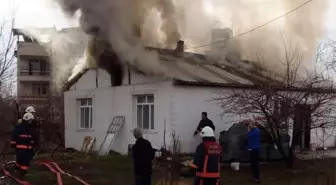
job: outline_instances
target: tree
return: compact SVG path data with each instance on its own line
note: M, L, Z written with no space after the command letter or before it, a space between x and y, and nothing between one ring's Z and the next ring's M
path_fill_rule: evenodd
M271 73L256 71L256 73L264 77L265 82L241 88L217 92L218 96L215 100L223 109L226 114L244 115L249 118L257 116L263 118L262 124L269 132L272 137L273 141L282 155L284 160L289 168L293 168L294 162L294 150L297 145L301 145L300 140L304 134L312 129L324 128L323 129L335 128L335 107L336 93L333 80L322 73L317 72L317 69L312 72L308 72L304 75L300 75L300 65L303 59L301 54L299 48L289 48L284 44L285 55L283 65L284 73L276 75L274 72ZM285 151L282 142L283 138L281 137L282 133L292 133L292 140L287 152ZM310 141L305 143L308 146Z
M50 94L48 97L48 102L45 103L45 106L41 107L42 108L38 111L38 117L40 121L40 129L41 143L41 147L46 150L53 149L53 153L52 154L61 147L64 147L64 114L63 116L64 110L63 97L61 93L54 93L50 92Z
M0 22L0 91L2 95L4 92L4 90L8 90L9 86L13 81L14 73L15 68L14 67L15 62L14 49L15 38L14 37L11 33L14 23L14 19L13 19L9 21L4 20Z

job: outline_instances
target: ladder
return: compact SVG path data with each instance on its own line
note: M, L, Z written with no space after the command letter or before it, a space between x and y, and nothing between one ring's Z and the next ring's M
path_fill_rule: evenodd
M103 142L102 143L99 151L99 155L104 156L102 155L107 155L110 150L111 147L116 137L116 136L119 132L125 121L125 117L123 116L114 116L112 120L110 125L107 131L107 133Z

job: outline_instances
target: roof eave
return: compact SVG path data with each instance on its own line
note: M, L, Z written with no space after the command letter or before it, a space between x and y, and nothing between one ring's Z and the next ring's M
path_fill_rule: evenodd
M248 89L260 89L262 88L262 84L255 84L251 85L247 84L236 84L222 83L202 82L197 82L185 81L177 79L173 79L173 85L180 86L195 86L210 87L229 88ZM269 85L274 89L279 91L283 91L302 92L321 93L336 93L336 89L332 89L314 88L306 88L292 87L288 87L273 85Z

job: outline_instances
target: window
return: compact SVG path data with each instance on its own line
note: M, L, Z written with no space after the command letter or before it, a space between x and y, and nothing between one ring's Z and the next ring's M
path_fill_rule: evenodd
M28 72L29 70L29 75L34 75L38 74L41 75L45 75L49 70L49 68L47 60L43 59L30 59L29 62L29 67Z
M136 96L136 102L137 126L143 129L150 130L154 130L154 95L144 95L140 96Z
M49 90L48 84L32 84L32 94L35 95L46 95L48 94L48 90Z
M93 112L92 99L93 98L86 98L84 99L78 99L79 111L79 128L82 129L92 129Z

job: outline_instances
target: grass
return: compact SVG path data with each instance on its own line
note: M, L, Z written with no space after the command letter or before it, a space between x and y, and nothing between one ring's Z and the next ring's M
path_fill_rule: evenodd
M132 185L134 178L132 168L132 162L130 158L126 156L120 156L116 155L104 157L87 156L80 154L74 154L69 156L56 156L54 160L58 163L63 170L69 173L77 176L92 185ZM287 170L283 162L277 162L261 165L261 176L262 184L273 185L297 185L301 184L308 185L335 185L335 159L319 159L321 160L307 161L297 161L294 170ZM248 165L242 165L240 171L234 171L225 166L221 172L221 180L222 184L233 185L252 184L251 179L250 170ZM34 185L50 185L57 184L57 182L54 174L45 167L37 164L33 164L30 169L26 180ZM62 177L65 185L79 185L80 183L64 175ZM163 175L154 171L153 178L154 181L158 181ZM192 184L192 178L187 178L180 180L185 185ZM45 159L49 157L46 155L40 155L38 160ZM10 184L16 185L12 181Z

